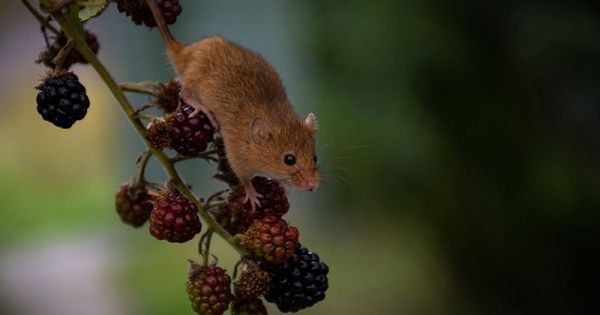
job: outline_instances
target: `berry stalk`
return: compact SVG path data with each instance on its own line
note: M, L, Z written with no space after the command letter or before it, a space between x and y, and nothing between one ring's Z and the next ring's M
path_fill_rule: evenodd
M208 212L209 205L200 202L194 195L183 181L169 158L162 151L154 149L145 136L146 128L137 117L133 108L125 96L121 88L112 77L101 62L97 58L83 38L61 11L54 11L52 15L63 31L83 57L96 71L113 95L126 115L130 123L148 148L149 153L155 156L162 166L163 169L180 192L197 206L199 215L207 225L217 233L238 252L242 257L247 255L246 250L239 246L235 238L222 227L215 220Z

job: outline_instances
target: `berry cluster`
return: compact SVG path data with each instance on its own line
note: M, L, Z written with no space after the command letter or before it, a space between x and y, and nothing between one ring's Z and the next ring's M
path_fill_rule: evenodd
M138 25L142 24L142 23L148 27L156 27L156 23L148 6L144 0L116 0L118 11L123 13L127 16L130 16L133 22ZM158 7L165 21L168 25L175 23L182 10L178 0L155 0Z
M86 116L90 103L86 93L86 89L79 81L78 77L73 72L60 72L52 74L41 84L37 87L39 91L36 98L37 106L37 110L44 120L48 121L59 127L67 129L71 127L77 120L81 120Z

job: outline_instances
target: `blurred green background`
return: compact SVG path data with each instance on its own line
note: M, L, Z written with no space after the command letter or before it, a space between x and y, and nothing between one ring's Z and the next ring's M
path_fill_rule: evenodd
M291 192L292 208L287 218L301 230L301 242L319 255L331 268L327 299L302 314L597 314L599 287L596 254L600 237L600 8L595 1L202 1L182 0L183 12L171 30L186 43L211 34L220 34L260 52L279 70L298 113L316 112L320 123L318 142L324 180L317 193ZM73 67L88 90L92 104L87 118L65 132L41 120L35 110L35 86L46 69L33 63L44 44L36 22L18 1L0 2L0 215L0 314L192 314L184 288L188 258L196 258L194 241L180 246L154 240L144 227L138 230L122 225L114 211L113 196L120 183L135 175L134 160L143 147L98 76L87 66ZM101 39L99 56L118 81L166 80L172 77L158 32L132 23L113 6L87 26ZM210 178L215 166L192 160L179 168L200 197L224 187ZM236 253L218 239L214 249L223 267L232 270ZM149 177L161 181L162 171L152 163ZM146 98L131 97L139 106Z

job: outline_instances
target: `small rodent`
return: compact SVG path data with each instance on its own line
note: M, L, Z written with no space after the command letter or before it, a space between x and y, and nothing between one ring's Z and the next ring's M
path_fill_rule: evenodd
M169 58L175 70L180 77L182 99L195 109L195 113L201 110L207 114L222 136L228 161L232 169L246 190L246 201L250 201L253 208L260 204L257 193L252 185L251 181L254 176L263 176L275 179L284 184L311 191L318 188L320 181L320 172L317 166L314 137L317 127L315 115L311 113L304 119L299 118L294 111L288 99L280 77L270 64L259 54L219 36L208 37L192 44L185 46L176 40L170 32L154 0L146 0L151 10L166 45Z

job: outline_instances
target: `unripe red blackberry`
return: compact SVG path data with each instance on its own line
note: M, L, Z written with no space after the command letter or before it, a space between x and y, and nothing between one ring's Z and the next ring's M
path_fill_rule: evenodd
M37 88L39 92L36 99L37 103L37 110L44 120L48 121L59 127L67 129L71 127L76 121L84 118L86 114L90 104L85 88L79 81L78 77L73 72L62 72L50 76L41 84Z
M170 242L175 242L182 243L190 240L201 231L201 224L198 217L196 205L181 195L174 193L169 193L156 201L150 217L149 232L156 238L160 240L166 240Z
M147 221L153 208L153 204L145 189L141 187L132 187L129 182L126 182L121 185L115 197L115 203L116 211L121 219L122 221L135 227L139 227Z
M193 117L188 117L195 110L187 105L183 105L179 113L168 116L167 121L169 125L171 141L171 147L178 153L184 156L197 156L207 149L208 143L213 140L214 129L205 113L200 112Z
M237 236L240 240L240 244L256 257L275 264L283 262L293 255L297 242L299 234L297 228L290 226L283 220L273 215L267 215L259 220L255 220L248 230L243 234Z
M257 298L247 301L235 300L232 304L232 315L268 315L267 309L264 305L262 299Z
M46 66L54 70L56 66L53 61L60 51L67 43L68 40L65 34L61 32L57 36L56 38L49 47L39 55L37 62L42 63ZM63 61L62 68L67 69L76 63L88 64L87 60L73 47ZM94 54L98 53L100 46L97 36L93 33L87 30L85 30L83 38Z
M155 27L156 23L148 6L144 0L116 0L118 10L128 16L130 16L133 22L138 25L143 23L145 25L149 27ZM158 7L162 14L164 19L167 24L173 24L182 10L178 0L155 0Z
M242 273L239 279L234 283L234 291L237 300L252 300L265 294L270 287L270 278L269 273L259 268L258 266L250 265Z
M228 309L229 305L233 298L230 287L231 281L230 277L225 272L225 270L215 266L201 266L192 262L189 273L189 280L186 287L193 310L200 315L218 315L222 314Z
M329 270L327 265L320 260L317 254L311 252L307 249L298 244L294 254L290 259L279 265L268 265L267 268L271 277L271 287L269 291L265 296L266 300L276 304L280 311L285 312L294 312L311 306L325 298L325 293L328 288L328 282L327 275Z

